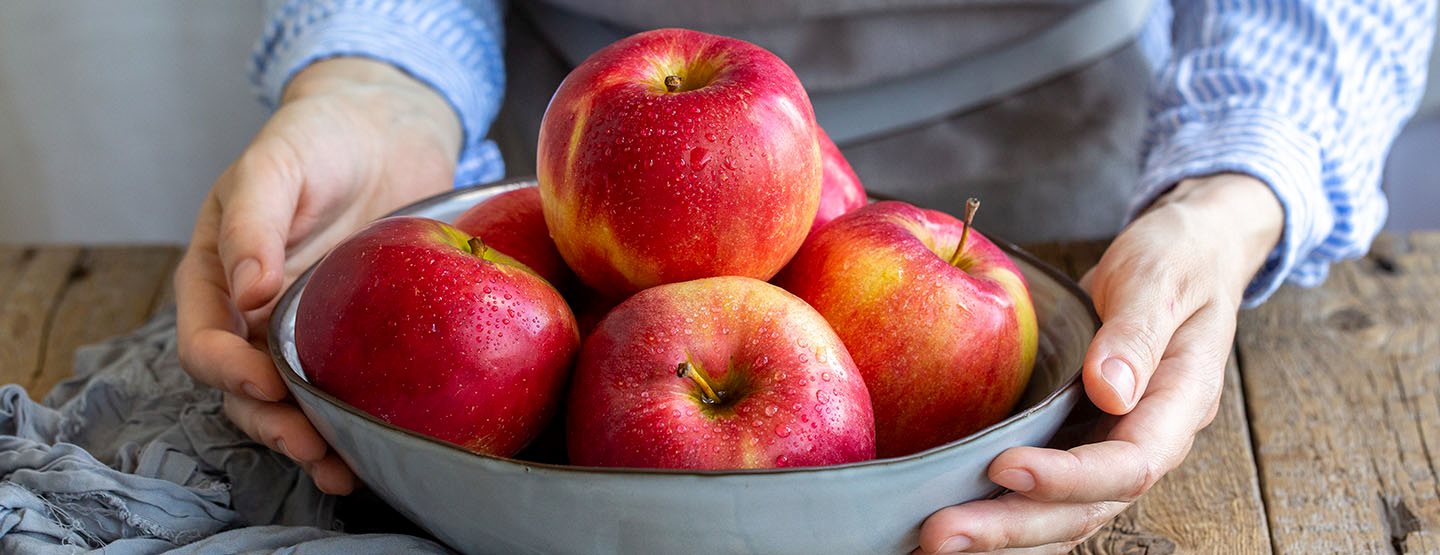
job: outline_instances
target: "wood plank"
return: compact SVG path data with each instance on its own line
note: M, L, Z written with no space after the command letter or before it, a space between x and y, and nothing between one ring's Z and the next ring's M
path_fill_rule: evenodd
M0 269L0 282L7 286L0 290L0 384L18 383L25 385L41 365L44 356L45 340L54 306L66 287L71 273L81 254L79 247L55 247L33 248L17 247L9 250Z
M1329 281L1318 289L1282 288L1264 307L1242 314L1239 346L1244 384L1274 547L1278 553L1440 553L1440 417L1440 313L1436 312L1440 283L1440 235L1428 233L1404 239L1383 236L1367 258L1334 266Z
M1199 434L1185 463L1162 480L1135 504L1075 551L1078 553L1171 553L1176 552L1269 553L1271 549L1247 421L1237 362L1233 356L1226 368L1226 383L1215 421ZM1108 246L1109 241L1083 241L1070 243L1049 243L1026 246L1027 251L1077 279L1096 264Z
M25 382L32 398L41 400L53 385L73 375L73 354L77 347L129 331L141 325L149 316L157 295L175 262L176 250L172 247L145 246L141 247L108 246L87 249L69 274L68 284L53 309L42 358L35 372Z
M184 249L180 247L173 247L174 253L173 259L169 267L164 273L164 277L161 283L161 288L156 295L149 314L152 317L164 310L169 310L175 303L174 273L184 253Z

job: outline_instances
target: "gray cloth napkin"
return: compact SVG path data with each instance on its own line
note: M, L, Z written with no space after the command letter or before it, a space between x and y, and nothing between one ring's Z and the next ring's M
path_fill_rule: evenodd
M41 404L31 401L23 388L12 384L0 388L0 554L67 554L97 551L120 555L169 553L189 555L247 553L337 554L394 553L449 553L443 547L422 538L397 534L347 535L337 515L337 498L320 493L294 463L245 437L222 413L220 392L192 381L180 367L176 351L175 316L168 312L128 335L79 349L75 356L75 377L57 386Z

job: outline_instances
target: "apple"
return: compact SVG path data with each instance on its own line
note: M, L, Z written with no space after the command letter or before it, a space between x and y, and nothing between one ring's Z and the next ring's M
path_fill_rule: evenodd
M547 280L557 289L563 292L569 291L575 282L574 274L566 265L552 241L544 219L538 187L525 187L496 195L470 208L455 220L454 226L467 234L478 237L489 247L514 258Z
M335 397L386 422L481 453L510 457L534 438L556 410L579 342L575 319L558 291L522 264L443 222L417 217L394 217L373 222L342 242L317 265L300 298L296 318L296 344L301 364L311 382Z
M655 285L723 275L770 279L791 258L805 238L818 207L822 169L812 106L793 71L774 54L745 41L681 29L662 29L629 36L593 54L566 76L546 109L539 134L537 171L545 218L561 255L584 283L607 295L624 296Z
M850 351L869 388L876 418L877 454L883 458L904 455L953 441L994 423L1009 414L1026 386L1036 357L1038 334L1036 317L1025 279L1010 259L980 233L950 215L898 202L879 202L844 215L822 228L800 251L776 281L824 315Z
M822 164L822 179L819 205L807 238L812 237L820 227L838 217L866 205L867 195L859 178L841 152L828 135L822 128L817 127L817 139L821 150Z
M571 462L578 465L654 468L720 469L813 466L867 460L874 457L874 421L866 386L843 344L820 315L801 300L768 283L745 277L716 277L659 286L638 293L612 310L585 342L578 361L568 403L567 441Z

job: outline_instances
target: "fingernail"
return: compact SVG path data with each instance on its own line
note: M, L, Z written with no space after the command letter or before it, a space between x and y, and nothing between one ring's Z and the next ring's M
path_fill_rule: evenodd
M949 538L942 543L938 551L940 553L946 553L960 551L964 550L971 546L973 542L969 537L962 535L957 535Z
M1005 469L996 475L996 482L1000 485L1016 492L1027 492L1035 488L1035 478L1030 472L1022 469L1013 469Z
M230 286L232 295L237 297L252 288L259 277L260 271L260 265L258 261L252 258L247 258L239 263L233 271Z
M1126 406L1130 406L1135 393L1135 373L1128 363L1119 358L1112 357L1104 361L1101 366L1101 376Z
M294 460L295 458L290 452L287 447L283 439L277 439L275 442L276 449L285 456Z
M271 397L265 394L254 384L246 381L242 386L242 390L249 396L255 399L270 402L275 401Z

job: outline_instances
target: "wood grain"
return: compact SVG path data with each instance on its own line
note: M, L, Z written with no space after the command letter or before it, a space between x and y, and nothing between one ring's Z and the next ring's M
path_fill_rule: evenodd
M151 306L150 313L152 317L162 311L170 309L175 303L175 298L174 275L176 268L184 254L184 248L176 248L174 257L168 269L164 272L159 289Z
M53 247L41 248L7 247L0 268L0 310L0 384L16 383L27 384L29 380L40 368L45 357L46 337L51 326L54 306L69 284L71 271L81 254L79 247Z
M52 307L47 334L44 339L43 357L37 366L37 371L20 382L27 386L32 398L42 399L52 386L73 374L73 353L77 347L129 331L139 326L149 317L157 296L175 263L177 251L174 247L128 247L118 246L86 249L70 269L66 285Z
M1334 266L1329 281L1317 289L1282 288L1264 307L1242 314L1240 344L1244 384L1274 546L1277 553L1440 553L1440 473L1440 302L1440 234L1430 232L1409 238L1381 237L1367 258Z
M1237 360L1232 356L1226 368L1226 381L1216 418L1209 427L1199 433L1185 462L1163 479L1129 509L1076 550L1077 553L1101 554L1122 553L1218 553L1233 554L1270 553L1271 547L1247 422L1244 394L1241 390ZM1077 279L1097 263L1108 244L1105 240L1071 243L1055 243L1029 246L1026 250Z

